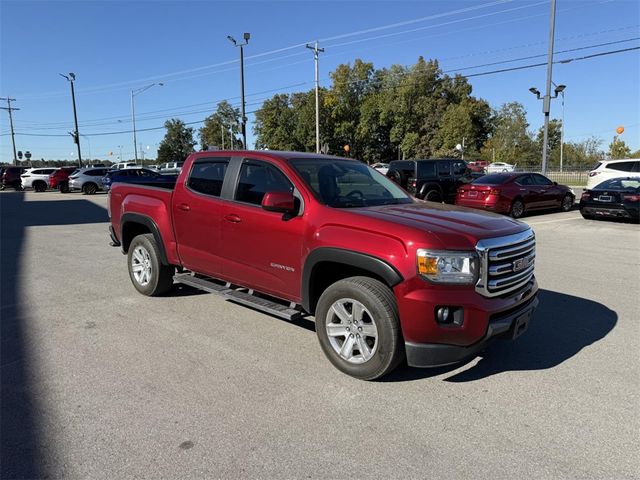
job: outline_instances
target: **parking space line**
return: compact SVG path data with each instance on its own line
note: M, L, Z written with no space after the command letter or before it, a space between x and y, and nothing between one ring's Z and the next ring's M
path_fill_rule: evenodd
M535 223L526 222L529 223L527 224L538 226L536 225L541 225L550 223L554 223L566 221L575 220L582 220L584 219L580 216L581 217L576 217L566 218L551 220Z

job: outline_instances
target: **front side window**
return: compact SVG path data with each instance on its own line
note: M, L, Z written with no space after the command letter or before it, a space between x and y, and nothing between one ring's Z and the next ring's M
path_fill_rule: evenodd
M229 158L224 157L200 158L194 161L189 178L187 182L187 186L194 191L200 193L217 197L221 195L222 187L226 170L229 162Z
M531 175L526 175L519 177L516 181L516 183L522 186L530 186L535 185L534 181Z
M553 182L547 178L542 175L538 174L533 174L534 179L536 184L538 185L545 186L553 185Z
M298 159L291 159L291 165L300 175L319 201L328 206L338 208L348 208L398 204L413 203L412 199L392 181L364 164L356 161L327 159L328 158L302 158Z
M261 205L264 195L268 192L293 192L293 185L281 171L271 165L261 162L254 161L244 162L241 168L235 196L236 201L257 205Z
M453 171L454 175L463 175L466 173L467 167L466 163L463 161L455 161L457 162L453 162Z

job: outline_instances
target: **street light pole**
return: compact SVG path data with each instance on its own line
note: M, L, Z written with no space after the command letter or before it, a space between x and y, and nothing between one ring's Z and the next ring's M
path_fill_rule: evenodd
M541 168L542 174L546 173L548 142L548 131L550 110L553 56L556 6L556 0L551 0L550 31L549 38L547 70L547 74L546 91L543 102L544 124L543 147L542 164Z
M78 126L77 114L75 96L74 88L75 76L74 72L67 75L59 74L64 78L70 82L73 108L75 130L73 136L75 142L77 146L78 156L78 161L79 167L82 167L82 162L80 140L80 136Z
M313 50L314 54L315 72L315 91L316 113L316 153L320 153L320 142L319 109L319 52L324 52L324 48L318 48L318 41L316 41L313 47L307 43L306 48Z
M561 130L560 158L560 172L564 171L563 170L563 150L565 123L565 108L564 89L560 90L562 99L561 103L562 107ZM558 84L557 86L553 81L552 83L554 87L558 88Z
M241 128L243 139L243 148L247 150L246 125L247 119L246 115L245 106L244 81L244 62L243 47L247 45L250 38L250 33L246 32L243 35L244 43L239 43L231 36L227 36L227 39L235 46L240 48L240 68L241 90L241 105L242 103L241 112L242 117L241 120Z
M546 107L543 143L543 155L541 171L544 175L546 172L547 146L548 140L549 106ZM532 87L528 90L535 95L538 100L543 99L546 104L550 104L550 100L558 97L558 94L563 93L566 87L566 86L562 84L556 86L554 90L554 97L549 94L542 98L540 92L536 87ZM564 108L563 110L563 123L561 133L561 156L562 154L562 148L564 124ZM564 104L564 93L563 95L563 106Z
M135 162L137 165L138 159L137 140L136 135L135 112L135 104L134 100L135 96L155 86L163 86L162 82L157 83L153 83L149 85L142 87L138 89L131 90L131 104L132 120L133 134L134 154Z

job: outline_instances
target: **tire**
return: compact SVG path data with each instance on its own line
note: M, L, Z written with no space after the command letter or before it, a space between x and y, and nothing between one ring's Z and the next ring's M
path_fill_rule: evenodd
M92 195L96 193L97 191L97 185L93 183L90 182L83 185L82 190L86 195Z
M341 280L328 287L320 297L315 313L316 331L321 348L334 366L342 372L359 379L366 380L378 379L392 371L404 359L404 345L400 329L398 309L394 295L391 289L379 281L368 277L357 276ZM354 308L358 308L360 312L359 318L353 316ZM342 316L338 316L337 311L342 312ZM368 349L360 352L359 348Z
M45 182L41 181L38 181L34 183L33 187L36 193L37 192L42 192L46 191L47 186Z
M128 267L130 278L135 288L144 295L149 296L157 296L165 293L172 288L175 268L172 266L163 265L160 259L160 250L152 233L135 236L131 243L128 250Z
M429 190L424 194L423 199L428 201L437 202L442 202L442 198L440 192L436 190Z
M566 194L563 199L561 205L561 211L564 212L568 212L573 208L574 200L573 196L570 194Z
M60 182L59 189L60 193L69 193L69 186L67 182L62 182L61 184Z
M514 200L510 208L509 213L512 218L521 218L524 213L525 209L525 205L521 199L518 199Z

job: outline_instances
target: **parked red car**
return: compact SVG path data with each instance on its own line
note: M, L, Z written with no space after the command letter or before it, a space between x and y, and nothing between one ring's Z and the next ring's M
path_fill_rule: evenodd
M544 209L560 209L564 211L570 211L575 201L575 196L573 192L568 186L560 185L537 173L524 173L499 173L486 175L458 188L456 200L456 205L482 209L500 213L510 214L514 218L518 218L528 211Z
M488 161L469 161L471 162L467 162L467 166L471 172L485 173L483 172L485 172L488 165Z
M54 171L49 177L49 187L53 189L58 189L62 193L69 193L69 176L79 168L74 166L72 167L62 167Z

